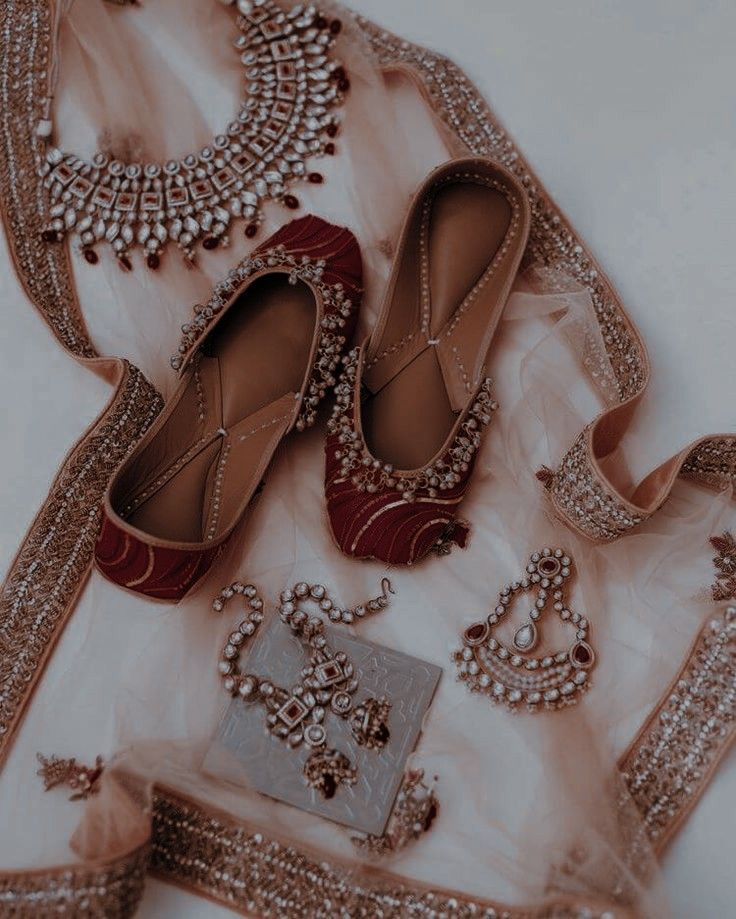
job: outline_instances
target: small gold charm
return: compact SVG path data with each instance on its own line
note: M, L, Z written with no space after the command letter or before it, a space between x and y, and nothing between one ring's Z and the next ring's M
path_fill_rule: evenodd
M89 796L97 793L99 789L99 781L103 773L105 766L102 756L97 756L93 768L77 763L75 758L65 759L54 756L47 758L38 752L37 758L42 767L36 773L44 779L45 792L61 785L66 785L75 792L70 797L71 801L86 800Z

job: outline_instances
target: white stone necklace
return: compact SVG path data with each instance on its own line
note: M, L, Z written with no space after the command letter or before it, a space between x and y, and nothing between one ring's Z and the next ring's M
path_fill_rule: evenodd
M334 153L338 122L335 113L350 85L344 68L329 55L342 26L340 20L329 20L312 5L297 5L286 11L274 0L225 0L225 5L236 5L238 34L235 44L245 71L247 95L236 118L202 150L164 163L125 163L99 152L90 161L50 145L42 170L49 193L49 216L42 237L51 244L73 233L87 262L97 264L96 244L110 243L122 269L132 270L131 249L140 248L150 269L158 269L164 247L173 240L189 263L193 260L197 243L209 250L228 243L229 227L235 218L247 221L245 236L255 237L262 218L263 201L276 200L291 209L299 208L299 200L287 190L295 180L324 181L320 173L307 171L308 158ZM38 125L39 134L50 137L53 125L46 119Z

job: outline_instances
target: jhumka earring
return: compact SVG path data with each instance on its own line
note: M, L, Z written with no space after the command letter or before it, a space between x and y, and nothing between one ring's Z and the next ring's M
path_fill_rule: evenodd
M460 677L473 692L482 692L495 702L504 703L513 710L525 704L528 710L557 709L576 703L589 684L589 673L595 662L595 654L588 640L589 623L586 618L571 610L565 599L565 588L572 574L572 559L561 549L546 548L532 555L523 577L504 587L500 592L497 605L484 621L470 625L463 634L463 648L454 654ZM539 657L526 656L537 646L539 638L538 623L550 600L561 621L575 627L575 640L569 649ZM536 590L536 598L529 615L529 621L517 630L509 647L493 636L494 629L507 615L516 594Z
M249 614L230 635L224 648L219 668L226 691L247 703L262 705L266 712L266 726L269 733L294 749L304 744L314 750L304 764L303 772L306 783L330 800L341 785L353 785L357 778L357 770L347 755L329 746L325 719L328 711L347 722L356 744L380 752L390 741L389 716L392 704L385 696L368 698L356 705L353 699L360 685L354 667L345 651L332 652L325 633L325 624L321 618L309 615L299 607L310 600L333 622L349 623L387 607L391 584L384 578L382 595L354 609L341 609L333 603L323 585L301 582L281 594L280 619L310 652L309 664L302 670L300 682L290 689L279 687L267 678L241 672L238 663L242 649L263 621L263 602L255 587L237 582L224 589L213 605L214 610L220 612L228 600L237 595L243 596Z

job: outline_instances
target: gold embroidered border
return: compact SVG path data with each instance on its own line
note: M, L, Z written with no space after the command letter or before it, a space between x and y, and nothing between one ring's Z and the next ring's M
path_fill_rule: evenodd
M605 919L619 919L630 914L627 909L590 899L559 897L537 905L516 907L469 897L463 894L421 887L412 881L377 870L363 871L280 842L224 814L165 789L157 789L155 800L151 871L165 880L189 888L243 915L287 919L333 919L338 916L395 919L444 916L448 919Z
M0 768L9 751L13 737L38 681L82 589L91 566L94 546L101 520L101 504L107 482L132 445L148 427L161 408L161 398L137 369L125 362L121 381L111 403L98 420L67 457L45 502L24 540L0 593Z
M711 540L712 547L716 549L717 553L713 560L716 571L715 580L711 588L713 598L716 602L725 601L736 601L736 539L731 532L726 531L721 536L714 536Z
M445 919L634 919L629 909L592 898L559 895L532 906L511 906L417 885L407 879L376 870L363 871L283 843L220 812L163 788L155 789L151 840L114 859L16 874L0 872L0 915L28 919L64 914L87 919L126 919L133 916L141 899L147 871L245 916L284 919L334 919L338 916L395 919L435 919L441 915Z
M47 0L3 0L0 16L0 204L7 236L19 278L29 297L62 345L77 358L94 358L96 354L81 314L66 247L44 242L41 235L48 208L47 193L39 172L45 160L45 141L35 133L36 124L44 117L42 105L47 96L52 37L51 31L52 3Z
M60 915L90 919L127 919L134 916L142 896L149 855L149 846L146 842L124 856L97 863L68 866L18 874L0 873L0 915L14 919L41 919Z
M639 813L649 842L659 852L663 851L703 792L722 759L731 747L736 735L736 607L728 607L702 628L685 663L653 713L619 762L620 773Z
M45 665L86 581L100 520L100 504L110 475L160 410L161 398L138 370L127 362L97 358L81 315L66 247L45 243L41 237L47 195L39 172L44 157L43 145L35 130L46 93L50 63L52 4L44 0L5 0L0 9L0 207L15 267L26 292L62 345L73 355L110 380L117 390L99 419L69 454L11 567L0 593L0 769L9 751L13 737Z

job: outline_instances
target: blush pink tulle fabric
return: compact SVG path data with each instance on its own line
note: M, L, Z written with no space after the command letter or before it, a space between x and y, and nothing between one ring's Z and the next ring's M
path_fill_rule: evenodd
M437 778L441 812L428 836L384 866L410 878L512 903L536 900L552 885L607 897L622 880L630 886L639 915L664 919L670 913L653 858L646 884L626 861L626 840L637 827L635 809L621 806L614 764L675 673L707 609L708 537L728 524L728 499L682 484L657 518L615 545L595 547L563 527L552 515L534 474L542 464L554 465L581 428L610 400L611 377L588 296L569 280L529 265L518 279L489 360L500 408L490 428L462 514L473 525L468 548L399 572L341 557L329 536L323 496L323 428L289 442L244 533L227 549L200 592L172 610L129 596L93 575L12 754L10 780L0 783L0 810L8 822L22 819L32 842L1 840L0 864L25 868L63 862L80 810L60 796L40 796L28 766L37 749L92 760L98 752L117 760L73 839L80 856L108 854L146 828L145 795L154 781L175 787L266 828L270 834L360 863L342 829L201 772L200 766L226 702L217 673L218 654L240 611L231 605L219 616L211 608L212 596L236 577L258 584L272 609L280 590L299 579L324 583L346 606L376 595L381 578L389 573L396 591L389 609L360 627L361 636L442 665L444 673L412 765ZM116 152L163 158L201 148L236 111L242 83L229 12L198 0L160 0L124 10L93 0L79 0L64 19L56 115L60 145L91 156L101 133L103 145ZM338 48L353 82L335 157L318 165L327 178L324 186L297 189L305 209L354 230L363 248L367 291L359 340L374 320L403 210L426 171L452 154L432 113L406 78L376 72L347 13L336 9L345 24ZM577 573L569 600L591 623L590 637L598 658L591 691L567 711L514 716L458 684L450 657L465 626L486 616L503 584L519 576L532 550L558 544L573 556ZM191 309L251 244L235 231L231 249L206 255L189 273L168 256L160 272L123 275L107 256L93 269L74 257L86 320L100 351L128 356L168 394L176 383L167 362ZM134 808L110 777L129 769L139 775L144 796ZM568 647L570 638L548 618L541 627L544 647ZM261 240L290 215L275 207L267 211ZM523 608L517 608L506 637L522 622Z

